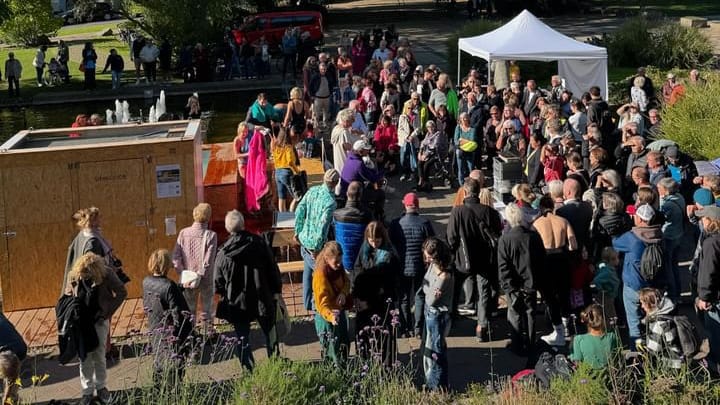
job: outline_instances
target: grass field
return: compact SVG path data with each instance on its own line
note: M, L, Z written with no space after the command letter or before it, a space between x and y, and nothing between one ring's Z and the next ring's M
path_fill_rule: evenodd
M720 0L593 0L594 5L598 7L606 7L610 10L621 9L633 11L637 11L642 7L651 10L659 11L668 16L703 16L720 15Z
M50 88L46 87L38 88L35 69L32 64L37 48L8 48L7 51L15 52L15 57L20 61L23 68L20 84L22 97L32 96L40 92L55 91L81 90L83 86L84 74L79 69L81 50L83 46L83 41L69 42L71 58L68 64L69 70L71 76L70 83ZM128 56L128 46L114 38L99 38L92 41L98 56L96 82L99 89L111 87L111 73L100 74L111 49L116 48L125 60L126 72L133 68ZM57 55L57 47L49 47L46 53L46 62ZM7 83L4 82L1 86L0 98L6 98Z
M114 33L118 26L122 22L119 20L113 20L102 24L92 25L70 25L64 26L58 31L57 35L58 37L79 35L94 34L102 32L108 29L112 29Z

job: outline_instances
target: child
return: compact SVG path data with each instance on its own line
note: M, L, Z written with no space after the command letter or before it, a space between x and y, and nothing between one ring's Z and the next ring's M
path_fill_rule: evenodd
M672 368L680 368L682 364L682 357L683 353L678 336L677 327L674 320L675 310L675 304L659 290L654 288L644 288L639 291L639 302L646 316L642 321L646 328L646 338L645 345L649 353L656 355L664 364Z
M314 131L314 127L312 123L308 121L305 132L303 134L303 142L305 147L304 152L304 157L309 158L313 157L314 147L319 141L315 138Z
M604 319L611 320L616 317L614 302L619 293L620 283L616 270L619 263L619 258L618 254L613 248L608 246L603 249L601 255L601 260L598 264L596 273L593 280L595 287L595 301L600 303L604 311Z
M427 387L432 390L447 388L448 384L448 366L446 337L449 333L451 320L450 311L452 305L454 284L453 277L450 267L450 257L449 249L445 243L435 236L426 240L423 245L423 257L428 266L423 283L422 292L424 299L425 332L423 336L425 353L423 359L423 363Z
M576 362L585 362L594 369L602 369L606 367L613 353L621 347L619 340L616 334L612 332L608 333L606 327L606 321L603 315L603 308L597 304L592 304L585 309L581 315L581 320L587 327L589 333L578 335L572 340L570 359Z
M352 301L350 295L350 281L342 265L342 250L339 244L333 240L326 243L316 258L316 266L313 274L312 287L316 309L315 316L315 327L321 344L323 356L326 360L331 360L337 367L342 367L347 359L350 344L348 332L348 323L345 309L352 307Z

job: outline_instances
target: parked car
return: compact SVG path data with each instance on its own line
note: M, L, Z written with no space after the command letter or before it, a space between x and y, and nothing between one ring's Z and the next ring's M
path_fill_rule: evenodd
M250 44L254 42L264 35L270 47L274 49L280 45L286 29L290 27L296 27L302 32L308 32L312 41L321 42L324 36L323 25L323 21L321 13L314 11L275 11L257 14L247 17L239 29L239 35L236 35L236 40L240 41L245 37Z
M111 4L102 2L97 2L88 9L73 8L64 12L59 14L58 16L63 19L65 25L82 23L85 22L89 22L115 19L120 17L120 15L117 11L113 9Z

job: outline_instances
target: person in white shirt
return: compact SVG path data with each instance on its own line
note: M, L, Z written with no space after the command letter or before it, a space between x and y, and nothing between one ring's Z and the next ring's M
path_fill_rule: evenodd
M375 50L372 55L371 59L375 59L379 60L383 62L390 59L391 52L390 51L387 47L387 43L385 40L381 40L379 44L379 48L375 49Z

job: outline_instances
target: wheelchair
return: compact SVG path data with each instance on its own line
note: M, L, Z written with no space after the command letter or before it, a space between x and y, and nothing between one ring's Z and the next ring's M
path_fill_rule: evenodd
M45 73L44 78L43 78L46 85L51 86L60 86L63 82L63 78L60 69L54 69L48 68Z

